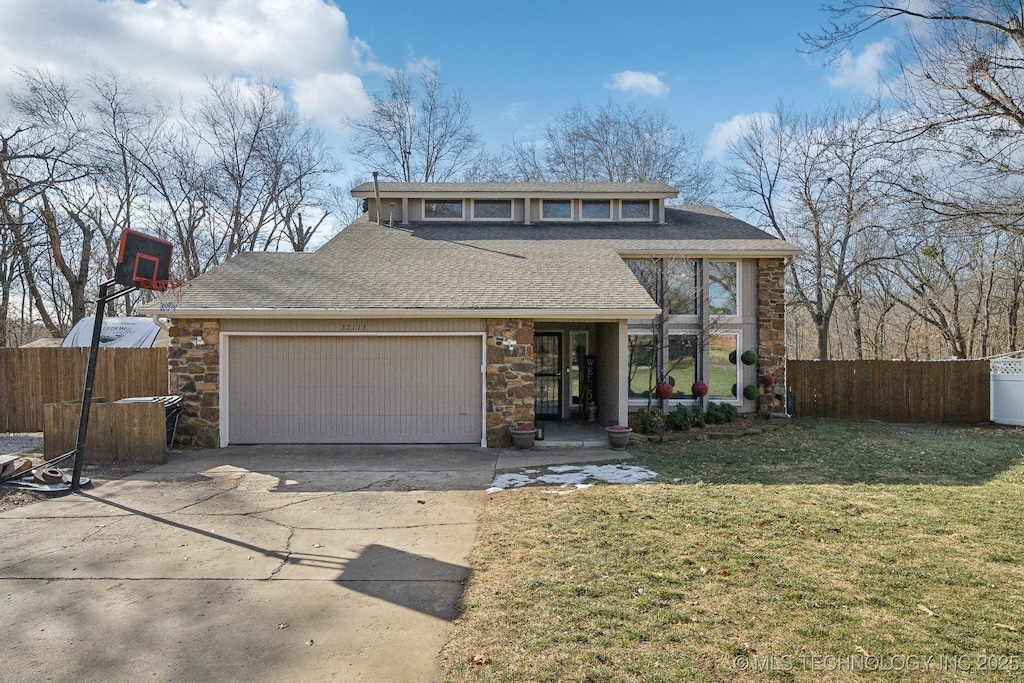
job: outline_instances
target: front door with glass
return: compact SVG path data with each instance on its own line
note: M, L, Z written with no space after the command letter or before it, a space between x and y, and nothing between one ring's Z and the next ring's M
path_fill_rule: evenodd
M559 419L562 415L562 394L561 333L536 333L534 337L535 389L535 419Z

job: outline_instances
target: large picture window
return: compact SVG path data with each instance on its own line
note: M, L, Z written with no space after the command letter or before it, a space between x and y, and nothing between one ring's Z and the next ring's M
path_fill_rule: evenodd
M636 260L627 260L626 264L640 283L647 290L651 297L655 302L659 302L660 263L660 259L640 259Z
M692 260L665 259L665 296L663 306L668 315L697 315L697 262Z
M454 218L461 219L463 216L463 202L460 200L424 200L424 219L450 219Z
M629 347L628 376L629 385L628 392L629 398L647 398L657 381L657 346L655 337L649 334L630 334L628 339Z
M738 274L737 261L710 261L708 265L709 277L709 311L712 316L730 316L738 314Z
M673 387L672 398L677 399L693 398L691 388L696 378L698 347L696 334L670 334L668 348L668 381Z
M735 400L740 390L738 386L739 378L738 369L740 365L736 362L737 342L737 336L733 334L716 334L709 338L708 370L709 382L709 395L710 399Z

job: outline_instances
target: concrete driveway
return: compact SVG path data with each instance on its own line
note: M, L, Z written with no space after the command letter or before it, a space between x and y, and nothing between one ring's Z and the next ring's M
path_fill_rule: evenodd
M172 454L170 463L133 477L0 514L0 681L430 681L442 677L439 655L462 594L479 511L496 468L622 457L611 451L532 452L528 457L470 447L258 446Z

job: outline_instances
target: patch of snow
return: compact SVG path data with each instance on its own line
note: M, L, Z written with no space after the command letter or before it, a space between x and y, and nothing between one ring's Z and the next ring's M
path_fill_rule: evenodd
M541 473L536 470L522 470L517 473L509 473L498 475L487 492L491 493L498 490L535 484L557 484L564 488L570 487L587 488L598 482L616 484L640 484L649 482L657 477L657 473L646 468L633 465L615 464L611 465L561 465L547 468L548 473ZM548 491L562 495L571 491L560 492ZM532 473L540 476L531 477Z

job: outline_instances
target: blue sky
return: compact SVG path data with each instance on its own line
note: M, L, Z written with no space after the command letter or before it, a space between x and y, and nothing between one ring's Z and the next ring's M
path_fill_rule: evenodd
M712 2L672 1L638 3L623 17L625 3L601 1L458 2L445 2L443 11L430 2L389 2L386 21L372 3L343 4L352 33L368 43L379 61L393 65L425 57L439 62L446 83L462 88L473 107L475 124L490 146L539 130L545 120L579 102L601 103L610 98L619 103L664 109L679 126L706 142L714 130L738 117L769 110L780 100L807 111L833 101L863 98L873 84L875 71L861 59L861 73L854 72L855 62L844 68L824 65L825 56L803 54L799 34L816 31L824 19L815 2L797 0ZM617 89L613 86L639 81L638 73L655 77L660 84L643 90ZM633 78L614 80L622 72L633 72ZM369 78L366 87L375 87L375 79Z
M0 23L0 91L12 85L14 68L45 67L76 83L94 68L112 70L149 83L154 93L168 99L202 90L205 76L241 77L258 71L277 80L290 93L298 110L331 130L335 140L344 140L343 116L364 114L386 71L436 64L448 86L461 88L473 109L473 122L492 152L514 135L522 139L538 135L547 120L579 102L599 104L610 98L621 104L663 109L682 130L693 133L712 158L721 158L724 142L745 118L769 110L779 101L809 111L831 102L863 99L875 87L887 46L884 34L858 46L837 66L825 67L823 55L802 55L799 33L817 30L825 18L813 0L735 0L729 3L685 0L632 3L572 0L493 2L395 0L385 3L342 0L4 0L4 21Z

